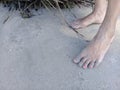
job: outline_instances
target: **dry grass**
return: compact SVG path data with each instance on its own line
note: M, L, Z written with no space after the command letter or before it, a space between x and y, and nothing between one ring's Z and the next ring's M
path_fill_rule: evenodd
M28 18L32 16L31 12L29 11L32 9L38 10L40 8L44 8L49 9L53 8L55 9L59 8L61 9L65 8L69 8L69 9L75 6L76 5L79 7L81 7L81 5L88 6L93 6L94 4L94 0L0 0L0 3L2 3L4 7L7 7L9 11L15 10L19 10L22 17L24 18Z
M30 18L32 15L30 11L32 9L38 10L40 8L52 9L50 8L59 10L59 13L60 11L62 18L63 16L63 19L69 27L77 33L80 37L85 39L83 35L79 33L75 30L69 26L69 25L64 17L63 13L62 15L62 10L60 9L69 8L69 9L75 6L76 5L79 7L81 7L81 5L88 6L94 6L94 0L0 0L0 3L2 3L4 7L7 7L9 11L15 10L19 10L22 17L25 18ZM6 20L5 18L4 24L9 18L9 15Z

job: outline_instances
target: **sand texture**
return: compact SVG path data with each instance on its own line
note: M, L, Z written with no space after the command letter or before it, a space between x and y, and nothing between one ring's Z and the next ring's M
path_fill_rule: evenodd
M115 40L109 50L104 59L103 63L98 67L92 70L90 69L84 70L73 63L72 60L88 43L78 37L74 31L69 28L62 22L58 12L54 10L49 11L42 9L35 13L35 16L29 19L22 19L18 12L10 13L9 12L10 18L3 24L4 21L7 16L6 13L8 13L6 8L0 7L0 90L120 90L120 34L120 19L118 20ZM82 17L86 15L91 12L91 9L85 8L77 9L79 8L72 8L72 13L68 11L70 10L63 10L66 19L70 22L76 18L72 15L73 12L77 18ZM80 30L79 32L85 35L87 39L91 40L96 33L98 29L99 25L94 25L87 28ZM41 15L37 15L38 13Z

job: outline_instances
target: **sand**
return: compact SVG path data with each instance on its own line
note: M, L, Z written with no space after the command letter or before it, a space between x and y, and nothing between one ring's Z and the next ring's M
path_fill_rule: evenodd
M117 26L116 35L115 39L110 48L104 59L104 60L100 66L94 69L89 69L85 70L79 67L72 62L72 60L88 43L78 37L75 32L66 26L61 19L58 12L54 10L49 11L42 9L37 12L34 12L35 16L29 19L25 19L21 18L21 17L17 11L13 13L9 13L10 17L3 25L3 23L7 16L4 14L8 13L6 8L0 7L0 90L120 90L120 59L120 54L119 56L120 50L120 19L118 19ZM94 25L84 29L78 31L85 35L88 40L91 40L96 33L100 25ZM86 15L91 12L91 9L83 7L80 10L76 7L71 10L77 17L82 17ZM76 18L67 10L63 10L66 19L70 22Z

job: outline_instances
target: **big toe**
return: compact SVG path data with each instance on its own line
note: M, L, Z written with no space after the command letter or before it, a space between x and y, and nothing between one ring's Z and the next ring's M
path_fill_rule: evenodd
M71 27L75 29L78 29L83 27L83 25L79 22L81 21L73 21L75 22L71 23Z
M84 58L82 55L78 55L77 57L73 59L73 62L77 64L81 62L80 61Z

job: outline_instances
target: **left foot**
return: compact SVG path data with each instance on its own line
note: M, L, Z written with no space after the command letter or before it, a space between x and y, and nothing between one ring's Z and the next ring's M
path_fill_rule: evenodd
M106 2L103 2L102 6L97 7L99 6L96 7L95 5L95 8L92 13L91 13L85 17L83 18L79 18L81 19L75 20L72 24L71 22L71 27L75 29L85 28L86 27L92 24L101 24L103 21L106 14L107 7L107 3L106 0L104 1Z
M105 15L102 13L98 14L96 13L92 13L87 16L81 19L81 18L77 20L75 20L72 24L71 22L71 27L75 29L84 28L92 24L101 24L103 21Z
M105 31L104 33L100 35L100 32L99 34L98 32L99 35L96 35L94 38L89 44L82 52L81 54L77 56L74 60L74 64L75 63L81 66L82 63L82 67L85 69L88 68L92 68L98 66L102 61L104 57L110 46L112 41L113 41L114 35L108 34L110 33L105 34Z

